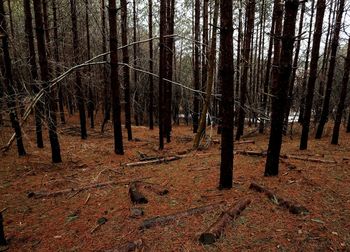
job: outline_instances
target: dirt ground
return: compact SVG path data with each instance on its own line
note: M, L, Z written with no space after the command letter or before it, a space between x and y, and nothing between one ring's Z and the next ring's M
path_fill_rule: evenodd
M180 160L166 163L127 168L126 163L139 161L140 153L150 156L172 156L191 148L193 135L189 126L174 127L172 143L167 144L164 151L158 151L158 129L151 131L144 127L133 127L134 141L128 142L124 131L125 156L118 156L113 153L113 141L110 123L106 132L101 134L98 127L94 130L89 129L88 140L80 140L77 120L70 119L69 124L60 127L60 141L63 160L62 164L52 164L49 144L46 137L45 149L36 149L33 128L27 127L25 131L25 144L28 155L22 158L18 158L15 146L7 153L0 156L0 209L8 208L3 214L4 218L5 233L9 243L8 251L105 251L111 249L115 251L127 242L142 239L145 245L143 251L350 251L350 134L341 133L339 146L330 145L330 127L321 141L311 138L308 151L298 151L299 139L297 130L293 137L285 137L281 153L337 161L333 163L324 163L287 159L280 166L280 176L272 178L263 177L265 158L240 155L234 155L234 186L232 190L221 191L217 190L220 161L220 145L212 143L206 150L190 152ZM54 197L27 198L29 192L61 190L110 181L126 181L139 180L160 185L170 191L167 195L161 196L144 189L140 190L148 197L148 204L134 206L130 201L127 182L113 185L74 192ZM223 236L213 245L200 245L197 237L218 219L220 213L241 199L251 199L252 203L226 229ZM214 203L225 201L227 205L222 205L202 214L181 218L174 222L144 230L138 228L144 220ZM257 182L281 196L304 206L309 210L309 214L295 215L271 201L263 194L248 189L251 182ZM255 144L236 145L235 150L267 150L268 136L254 133L245 139L255 140ZM0 128L0 143L2 147L10 135L11 127ZM143 208L144 216L137 218L131 217L131 209L135 207ZM107 221L94 230L103 216ZM213 138L219 140L219 136L213 128ZM247 133L255 128L247 128Z

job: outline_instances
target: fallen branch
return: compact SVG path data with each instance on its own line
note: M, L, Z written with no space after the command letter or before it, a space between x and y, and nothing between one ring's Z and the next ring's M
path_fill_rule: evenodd
M251 144L255 144L255 140L246 140L244 141L236 141L235 140L234 145ZM212 141L214 142L212 143L216 144L220 144L222 142L218 139L216 139Z
M246 140L244 141L240 141L234 142L235 145L248 144L255 144L255 140Z
M303 157L292 155L281 155L282 158L291 159L293 159L305 161L321 163L334 163L332 164L338 163L334 160L329 160L314 158L307 157Z
M292 159L305 161L321 163L330 163L334 164L338 162L334 160L318 159L319 158L302 157L294 155L289 155L285 154L285 155L281 154L280 157L280 158L285 159ZM267 156L267 152L265 151L260 151L262 152L256 151L252 151L238 150L233 152L236 154L242 154L240 155L254 156L265 157Z
M161 225L165 225L180 218L182 218L193 215L200 214L215 209L220 205L227 203L223 201L220 202L200 207L193 208L188 210L164 216L159 216L145 220L140 226L139 228L142 229L148 229L155 226Z
M79 192L90 189L97 188L102 188L107 186L111 186L124 185L129 184L135 181L138 181L150 178L148 177L143 177L145 178L140 178L136 180L130 181L131 180L115 181L110 181L102 183L85 185L77 188L70 188L62 190L49 192L42 191L36 192L30 192L27 194L28 198L37 198L35 199L46 197L54 197L67 194L74 192Z
M138 183L136 182L131 182L129 186L129 192L131 200L134 204L144 204L148 203L148 201L146 197L138 190Z
M247 199L239 202L227 211L222 213L218 220L208 228L208 230L201 234L199 240L202 244L212 244L214 243L220 238L228 224L236 219L240 214L251 202L251 200Z
M249 188L258 192L261 192L265 194L271 200L276 204L281 207L283 207L289 210L290 213L295 214L302 214L310 212L304 207L300 205L284 199L276 195L272 192L265 188L255 183L251 183L250 187Z
M233 154L238 154L242 155L253 156L263 157L267 156L267 152L251 151L241 150L237 150L233 152L235 153Z
M165 163L178 160L182 158L181 156L172 156L174 157L170 157L160 158L152 160L142 161L131 163L126 164L127 167L135 167L147 165L152 164L156 164Z

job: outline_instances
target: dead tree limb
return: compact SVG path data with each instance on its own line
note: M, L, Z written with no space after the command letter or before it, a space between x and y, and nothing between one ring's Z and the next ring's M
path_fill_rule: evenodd
M295 214L304 214L309 212L306 208L300 205L284 199L283 198L278 196L269 190L255 183L251 183L250 187L249 188L258 192L264 193L267 197L277 205L281 207L283 207L289 210L290 213Z
M318 159L319 158L306 157L301 157L301 156L281 154L280 157L280 158L285 159L292 159L306 161L320 163L324 163L335 164L338 162L334 160ZM265 157L267 156L267 152L265 151L252 151L238 150L233 153L238 154L252 156Z
M131 182L129 186L129 192L131 200L134 204L147 204L148 202L147 198L139 191L139 186L137 182Z
M102 188L108 186L126 185L136 181L145 180L143 179L147 179L150 177L145 177L143 178L138 178L140 179L129 181L131 180L115 181L110 181L102 183L95 184L91 184L75 188L70 188L62 190L49 192L45 191L34 192L30 192L27 194L28 198L32 198L32 197L37 199L39 198L50 197L54 197L67 194L74 192L79 192L95 188Z
M248 199L237 202L233 207L232 207L225 212L223 212L216 222L209 227L205 232L200 235L199 241L203 244L212 244L214 243L220 238L228 224L236 219L240 214L251 202L252 201Z
M244 141L236 141L235 140L234 145L251 144L255 144L255 140L246 140ZM216 144L220 144L220 140L216 139L212 141L214 142L212 143Z
M181 156L172 156L174 157L170 157L160 158L152 160L142 161L131 163L126 164L127 167L135 167L147 165L152 164L156 164L165 163L178 160L182 158Z
M200 214L215 209L219 206L227 203L223 201L220 202L200 207L198 207L183 211L168 215L164 216L159 216L145 220L140 226L139 229L148 229L155 226L168 224L178 219L193 215Z

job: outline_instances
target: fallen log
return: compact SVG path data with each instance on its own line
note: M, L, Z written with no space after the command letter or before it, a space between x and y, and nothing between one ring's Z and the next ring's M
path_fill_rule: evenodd
M165 163L178 160L182 158L181 156L175 156L171 157L159 158L153 160L139 161L140 162L128 163L125 165L128 167L135 167L147 165L152 164L156 164Z
M217 208L217 207L226 203L225 201L221 201L221 202L194 208L184 211L179 212L172 214L163 216L159 216L152 218L143 221L139 228L140 229L148 229L155 226L168 224L180 218L183 218L189 216L203 213Z
M207 231L206 231L200 235L199 240L201 243L206 245L215 243L221 236L223 233L225 229L228 224L236 219L240 214L251 202L252 201L248 199L237 202L232 208L228 209L228 211L222 213L216 222L209 227Z
M334 160L330 160L322 159L307 157L303 157L292 155L281 155L281 157L288 159L292 159L305 161L321 163L331 163L333 164L338 163Z
M141 251L145 246L145 244L142 239L141 239L133 241L129 242L128 242L124 244L120 247L115 249L106 250L105 252L126 252Z
M253 156L263 157L267 156L267 152L263 151L251 151L241 150L238 150L234 151L234 154L238 154L242 155Z
M139 191L138 187L138 183L136 182L131 182L129 186L129 193L131 200L134 204L144 204L148 203L148 201L146 197Z
M278 196L269 190L255 183L251 183L250 187L249 188L258 192L264 193L269 199L279 206L288 209L290 213L295 214L304 214L309 212L305 207L287 200L283 199L283 198Z
M234 142L234 145L249 144L255 144L255 140L246 140L244 141L240 141Z
M255 140L245 140L243 141L236 141L235 140L234 145L251 144L255 144ZM211 141L215 144L220 144L221 142L220 140L216 139L215 139Z
M330 163L334 164L338 162L334 160L318 159L319 158L302 157L294 155L290 155L282 154L281 153L280 158L285 159L292 159L305 161L321 163ZM267 156L267 152L265 151L250 151L242 150L238 150L233 152L235 153L233 154L238 154L250 156L266 157Z
M28 198L37 198L35 199L46 197L54 197L67 194L74 192L79 192L84 191L90 189L98 188L102 188L108 186L126 185L136 181L144 180L149 178L151 177L145 177L135 180L131 180L133 181L128 180L118 181L110 181L102 183L92 184L87 185L75 188L70 188L62 190L49 192L46 191L30 192L27 193Z

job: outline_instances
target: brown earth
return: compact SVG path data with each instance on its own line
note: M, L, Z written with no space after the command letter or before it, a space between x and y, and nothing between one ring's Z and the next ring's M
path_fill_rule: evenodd
M350 134L341 133L340 146L331 146L328 128L324 139L317 141L311 138L308 151L298 151L299 137L295 132L293 138L285 137L282 153L338 161L334 164L285 159L280 166L280 176L266 179L263 175L265 158L236 155L234 162L234 186L232 190L221 191L217 190L220 161L220 144L212 144L206 150L189 152L186 157L173 162L137 167L125 167L126 163L138 161L141 153L151 156L171 156L191 148L193 135L189 126L174 127L172 143L167 144L164 151L158 151L158 130L151 131L144 127L133 127L133 134L137 141L128 142L124 137L125 156L118 156L113 153L113 142L110 123L104 135L97 130L89 130L89 140L80 140L78 122L70 118L70 124L60 127L60 139L63 163L55 165L51 163L49 143L46 138L44 150L35 148L33 128L27 127L25 131L25 144L28 155L22 158L18 157L14 145L8 153L1 155L0 168L0 209L7 208L3 215L6 235L9 242L8 251L101 251L118 248L127 242L142 239L146 247L143 251L350 251L350 160ZM90 189L54 197L27 198L29 191L55 191L99 182L133 180L140 178L147 182L157 184L169 190L169 194L161 196L142 189L149 202L138 206L143 208L145 215L140 218L132 218L130 210L133 206L128 193L128 186L124 184ZM253 202L226 230L223 237L213 245L202 246L198 241L198 235L206 230L217 219L221 212L239 200L250 198ZM152 217L165 215L226 200L226 205L200 215L190 216L164 226L159 226L144 230L138 230L142 221ZM262 194L248 189L251 182L257 182L285 198L305 206L311 213L304 215L294 215L277 205ZM255 133L245 139L254 139L256 144L237 145L235 149L264 151L267 147L268 136ZM2 127L0 133L0 145L4 145L12 131L10 127ZM100 217L105 217L108 221L92 232ZM220 139L213 128L213 139ZM254 129L247 127L246 133Z

